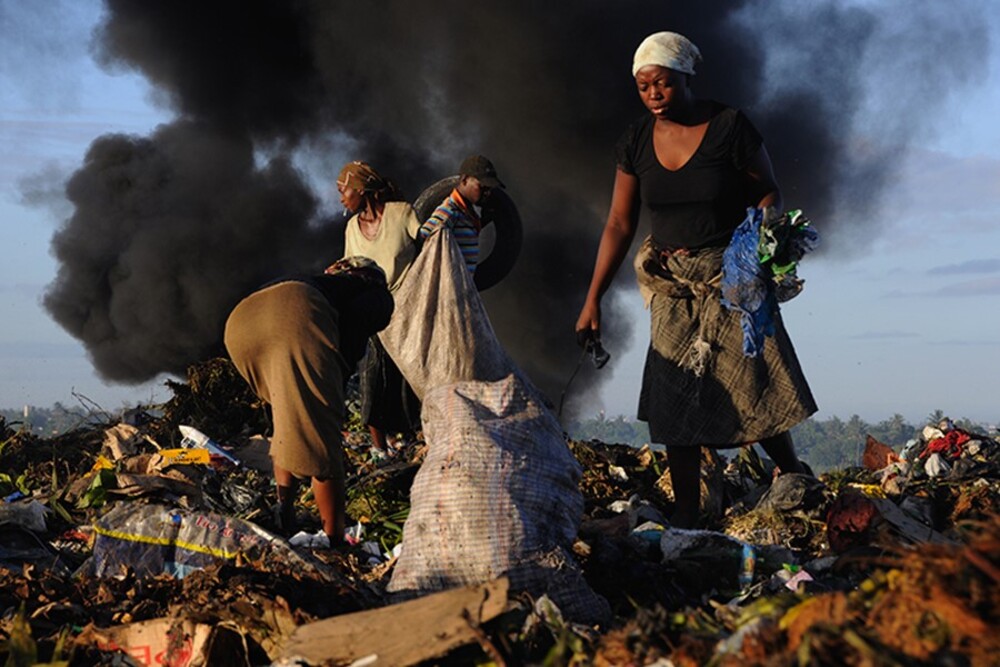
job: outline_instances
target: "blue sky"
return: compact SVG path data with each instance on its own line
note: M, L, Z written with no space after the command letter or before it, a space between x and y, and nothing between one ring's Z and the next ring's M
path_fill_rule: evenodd
M1000 126L994 121L1000 101L1000 9L989 10L992 47L987 78L947 102L942 111L927 119L930 140L900 157L897 181L887 190L873 219L850 225L857 238L834 238L836 251L806 258L800 269L806 292L783 307L784 317L824 417L858 414L871 422L899 413L916 422L935 409L981 421L1000 422L998 391L1000 356ZM69 212L55 195L40 204L22 199L23 184L52 182L46 175L72 173L92 139L107 132L147 133L171 115L153 103L152 91L138 76L103 73L88 57L87 40L101 8L97 2L54 2L34 13L11 11L11 0L0 0L0 44L27 30L46 30L47 42L13 40L18 47L0 50L0 225L4 258L0 265L0 305L4 313L0 330L0 407L79 403L74 393L107 409L170 397L160 379L137 387L105 384L94 373L81 344L60 329L39 304L42 293L55 276L56 264L49 252L50 237ZM612 351L615 359L603 372L611 376L591 412L634 415L645 343L643 325L631 347ZM646 319L634 291L622 294L639 322ZM865 136L847 137L863 150Z

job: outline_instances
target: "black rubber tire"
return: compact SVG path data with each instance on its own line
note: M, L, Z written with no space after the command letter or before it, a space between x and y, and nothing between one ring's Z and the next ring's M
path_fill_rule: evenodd
M492 222L495 226L495 242L491 252L478 264L474 274L474 281L478 290L483 291L495 285L505 278L513 268L520 253L523 239L523 230L521 218L515 203L503 189L494 188L487 203L482 208L482 221L484 226ZM420 221L426 220L449 194L459 182L459 176L455 175L442 179L428 187L412 203Z

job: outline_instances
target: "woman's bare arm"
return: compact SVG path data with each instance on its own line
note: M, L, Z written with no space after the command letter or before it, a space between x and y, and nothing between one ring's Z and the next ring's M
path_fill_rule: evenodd
M782 196L774 175L770 158L765 146L762 144L750 161L745 172L751 184L754 205L758 208L771 207L778 213L782 212L783 208Z
M610 210L602 236L588 293L576 325L576 332L596 331L600 330L600 300L610 285L622 262L627 254L635 235L638 223L639 201L638 178L619 169L616 173Z

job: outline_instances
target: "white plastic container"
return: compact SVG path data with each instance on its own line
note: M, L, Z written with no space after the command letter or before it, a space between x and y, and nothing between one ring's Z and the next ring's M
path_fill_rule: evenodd
M214 455L223 457L237 466L241 464L239 460L223 449L208 436L200 431L191 426L181 425L178 427L181 432L183 437L181 443L181 447L190 448L206 449Z

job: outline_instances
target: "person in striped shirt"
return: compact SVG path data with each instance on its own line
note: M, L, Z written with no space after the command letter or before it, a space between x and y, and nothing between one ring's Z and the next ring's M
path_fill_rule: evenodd
M481 218L474 208L488 199L493 188L498 187L505 187L498 177L494 166L490 160L481 155L473 155L464 160L459 171L460 180L452 192L420 227L418 234L421 242L438 230L446 227L451 230L470 273L474 273L479 261L479 236L482 225Z

